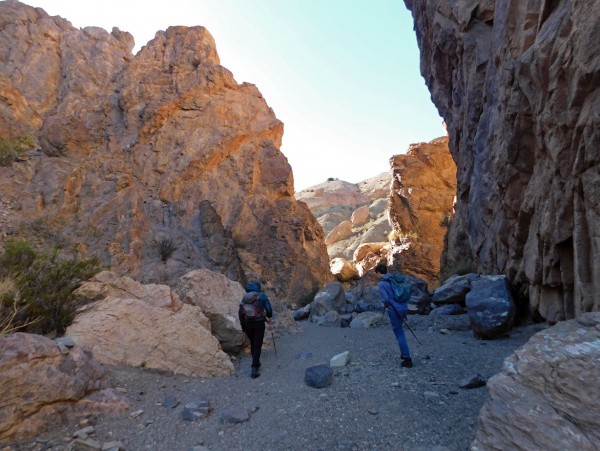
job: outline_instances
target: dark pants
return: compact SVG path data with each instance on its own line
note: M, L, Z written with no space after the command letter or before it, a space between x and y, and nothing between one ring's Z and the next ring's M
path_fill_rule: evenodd
M252 367L259 368L261 364L260 363L260 358L264 336L265 330L265 321L255 321L253 322L245 322L244 327L245 332L249 339L251 344L252 363Z

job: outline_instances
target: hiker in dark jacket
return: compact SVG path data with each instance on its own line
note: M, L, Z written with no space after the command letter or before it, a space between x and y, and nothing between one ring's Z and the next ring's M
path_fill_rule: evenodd
M407 315L408 310L408 306L395 301L394 291L390 279L391 275L387 273L387 264L381 263L375 268L375 272L383 274L378 284L379 289L389 316L392 326L393 331L395 335L399 345L401 353L401 367L411 368L413 365L407 341L403 328L403 323Z
M259 369L261 365L260 360L261 351L265 332L265 321L272 317L272 308L269 300L266 294L261 291L261 285L259 281L247 283L246 289L246 293L240 304L238 314L242 329L249 338L251 345L252 362L251 371L251 377L256 378L260 376Z

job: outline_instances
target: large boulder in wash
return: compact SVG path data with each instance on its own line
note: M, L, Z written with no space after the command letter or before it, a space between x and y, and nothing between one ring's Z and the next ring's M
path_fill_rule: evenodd
M98 361L105 364L149 368L196 377L226 376L234 372L233 364L222 350L218 340L211 334L210 323L199 307L184 304L176 311L166 307L160 307L147 303L143 299L121 298L108 298L85 306L77 315L72 325L67 328L67 333L78 345L91 350Z
M211 333L218 339L224 352L239 352L243 344L244 338L238 316L239 303L245 293L243 287L237 282L231 280L221 274L204 269L200 269L188 273L180 278L174 288L183 302L199 307L210 322Z
M102 366L79 346L61 352L57 343L43 336L20 333L15 333L0 338L0 442L11 441L33 437L50 428L88 416L125 412L131 407L126 397L113 388Z
M512 328L516 314L516 310L510 289L507 277L502 275L500 276L481 276L471 282L471 289L466 296L466 303L469 319L475 336L489 339L496 338L505 334Z
M279 149L284 128L254 84L237 84L232 73L221 65L214 40L206 28L175 26L160 32L135 55L131 53L134 44L132 36L115 28L111 33L97 27L75 28L67 21L16 1L1 1L0 49L9 49L0 63L0 135L16 139L29 135L37 140L37 148L0 170L0 191L6 204L6 222L15 228L42 217L52 232L69 239L81 253L96 255L116 272L146 283L172 284L192 269L207 268L244 284L245 277L263 276L277 284L272 288L294 304L331 278L323 231L304 203L295 200L292 169Z
M478 432L471 449L475 451L497 449L597 450L600 442L600 391L596 389L600 380L600 312L586 313L577 319L559 323L551 328L538 333L506 360L501 373L490 378L487 383L489 397L480 412Z

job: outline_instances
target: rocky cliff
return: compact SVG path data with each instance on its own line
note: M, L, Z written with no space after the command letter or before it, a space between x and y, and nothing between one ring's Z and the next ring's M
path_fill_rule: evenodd
M430 290L436 286L440 276L440 260L444 247L444 240L450 219L453 215L453 203L456 190L456 166L448 149L448 137L440 137L428 143L412 144L405 154L396 155L390 159L392 179L388 201L389 222L394 230L390 240L393 245L391 253L402 271L427 280ZM453 268L447 268L451 274Z
M499 2L488 0L404 0L413 15L418 43L421 51L421 71L432 94L432 98L448 127L451 151L457 164L458 181L456 215L449 234L447 260L470 258L483 273L506 273L535 317L552 321L575 317L585 312L600 309L600 255L597 238L600 234L600 47L600 3L593 0L510 0Z
M213 39L204 27L172 27L159 33L134 56L132 35L114 28L110 34L99 28L74 29L65 19L49 16L42 10L11 0L0 3L0 136L15 139L32 134L39 146L0 170L4 234L11 234L25 223L38 220L75 243L81 253L98 255L115 270L145 282L172 282L192 268L209 268L242 282L245 277L263 276L279 295L294 301L330 277L323 232L305 204L294 200L292 169L279 149L284 128L253 84L238 85L229 71L220 65Z

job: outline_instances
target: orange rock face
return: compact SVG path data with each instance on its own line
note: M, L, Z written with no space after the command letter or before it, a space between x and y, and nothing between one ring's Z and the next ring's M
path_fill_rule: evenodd
M285 156L279 151L283 127L254 84L237 85L231 73L220 65L214 42L204 27L172 27L160 33L136 55L132 56L133 38L115 28L110 34L99 28L75 29L66 21L17 2L1 2L0 13L4 26L0 47L13 49L0 66L0 137L33 133L42 149L7 167L0 167L0 190L13 220L43 218L76 242L83 253L99 255L113 270L144 282L170 283L193 268L208 268L244 283L246 278L261 276L269 280L277 295L293 301L330 278L323 232L304 203L298 203L293 196L293 174Z
M448 140L445 136L431 142L412 145L406 154L398 155L391 158L392 174L393 178L389 201L389 219L395 233L393 252L398 258L400 268L404 271L427 280L431 288L437 283L440 270L440 260L444 245L444 238L447 228L445 221L452 212L454 195L456 190L456 167L448 149Z

